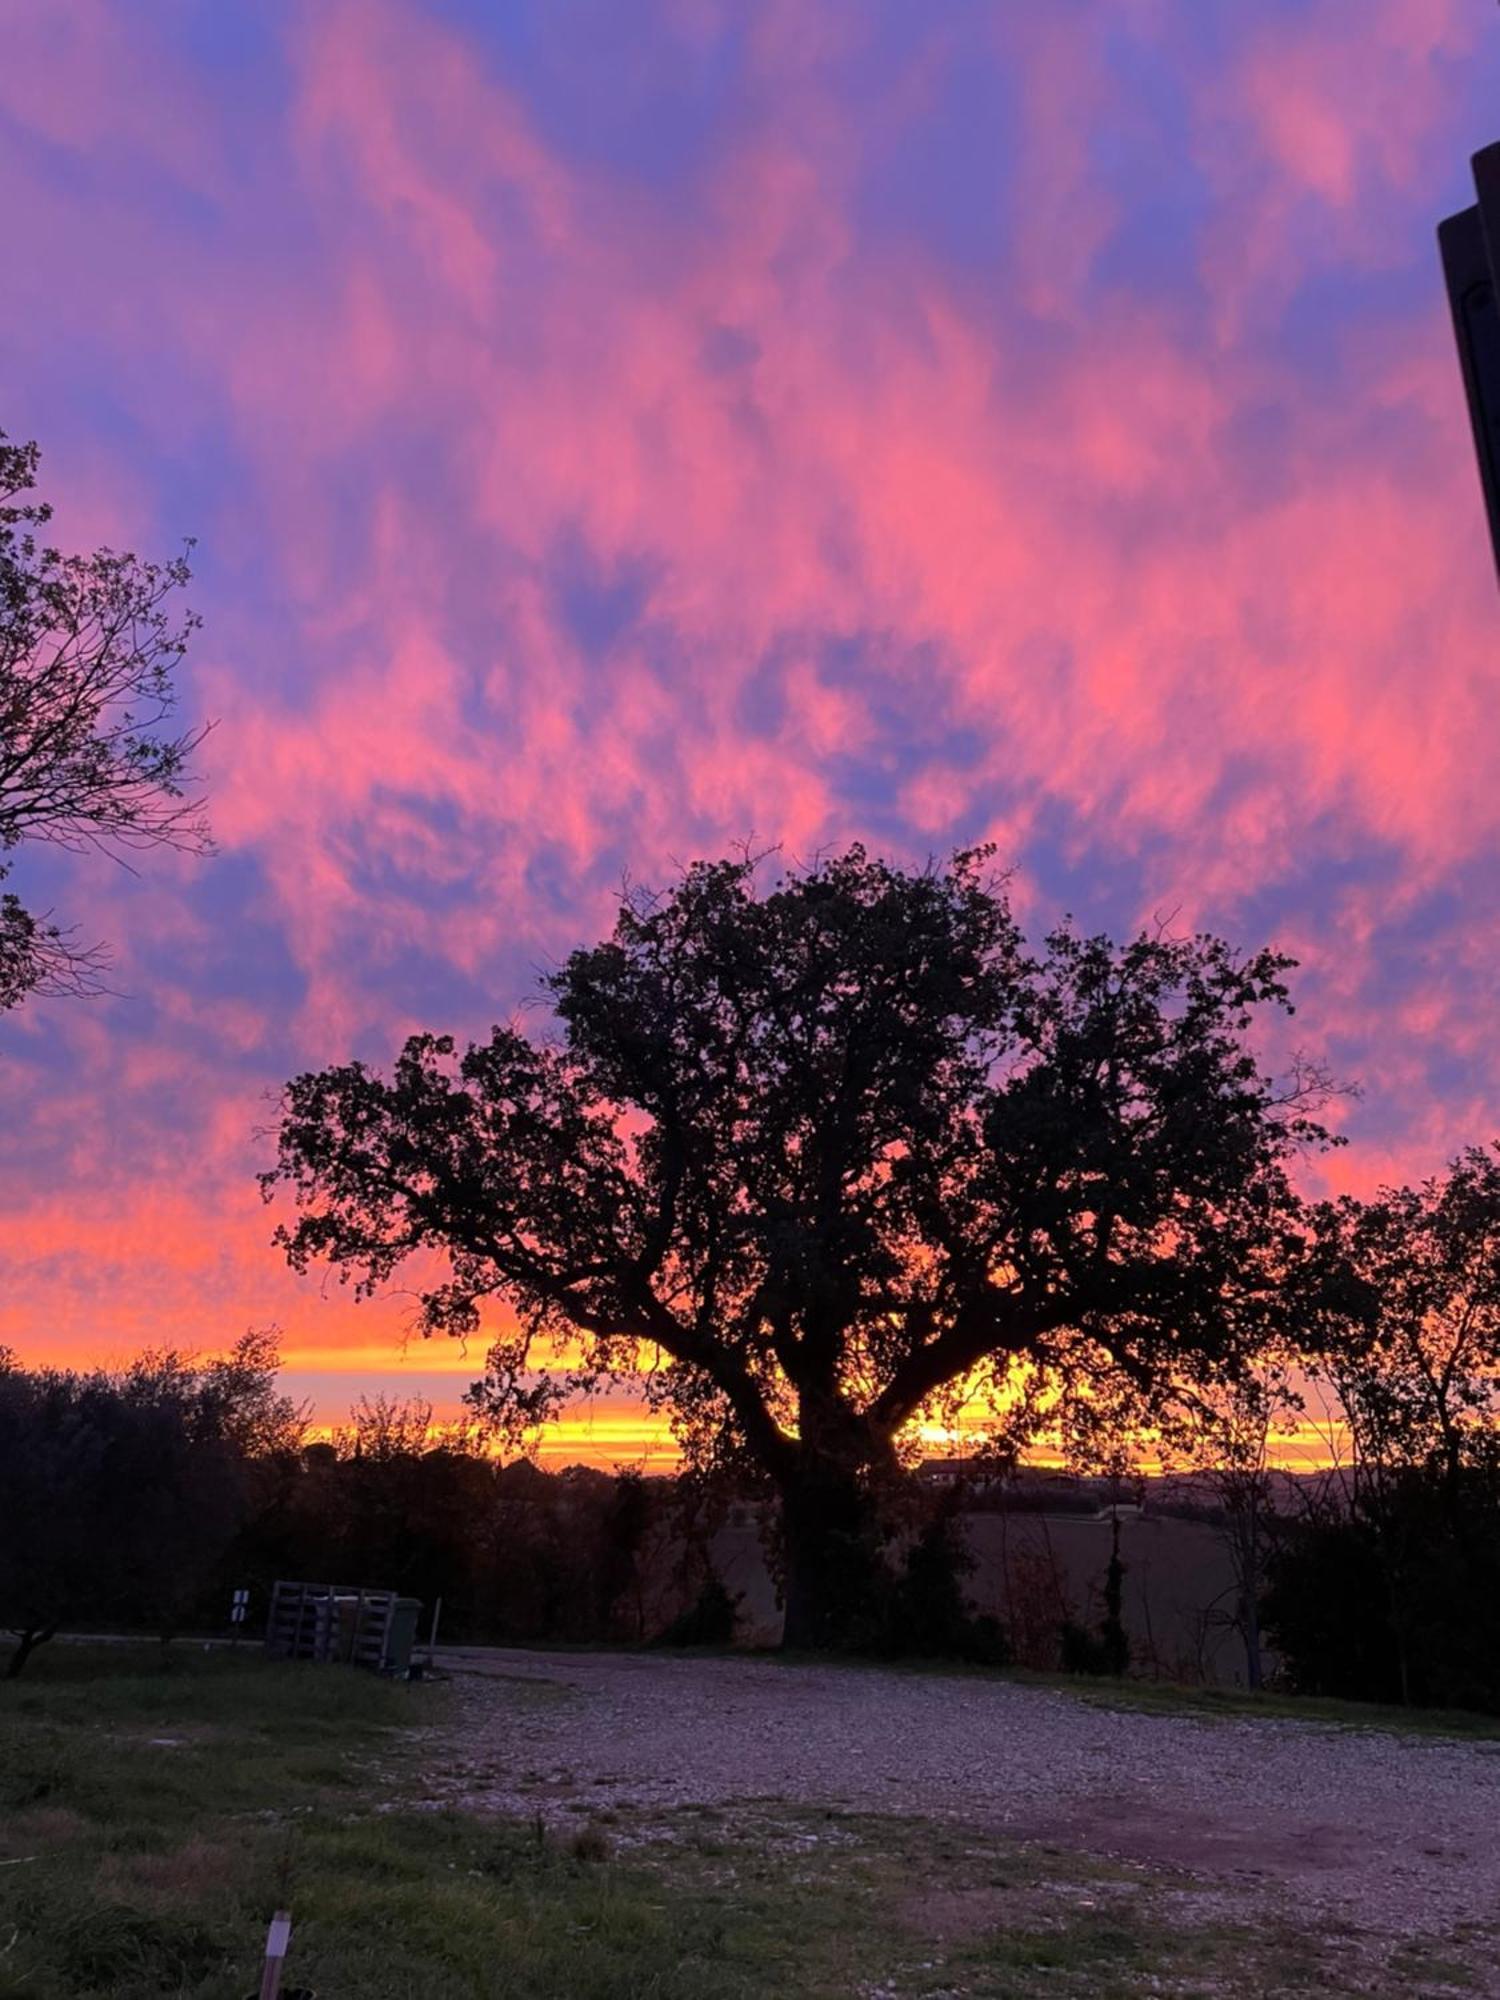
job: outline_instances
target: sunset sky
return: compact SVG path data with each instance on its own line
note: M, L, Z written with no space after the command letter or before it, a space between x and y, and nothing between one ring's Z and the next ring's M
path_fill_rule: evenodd
M285 1272L254 1182L283 1078L354 1053L381 1060L418 1025L478 1034L533 992L538 972L606 926L622 872L652 881L748 835L802 857L855 836L904 861L995 840L1026 919L1122 929L1163 916L1297 954L1300 1041L1365 1090L1335 1112L1352 1142L1311 1185L1421 1176L1499 1129L1500 615L1433 232L1469 199L1468 154L1500 133L1500 16L1479 0L586 0L6 1L0 73L0 427L39 442L59 541L167 553L197 535L187 711L217 723L203 760L220 855L122 869L21 851L14 886L117 946L116 998L33 1002L0 1019L0 1337L26 1360L83 1363L280 1324L293 1386L332 1418L376 1388L454 1401L482 1357L401 1342L408 1300L367 1304ZM557 1449L612 1460L639 1448L639 1421L619 1404Z

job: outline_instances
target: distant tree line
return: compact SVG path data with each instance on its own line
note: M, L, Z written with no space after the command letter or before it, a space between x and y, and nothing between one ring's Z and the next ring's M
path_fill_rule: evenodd
M202 1363L169 1353L142 1358L124 1371L24 1370L0 1350L0 1623L16 1636L8 1672L19 1675L32 1651L63 1627L116 1622L157 1631L165 1641L202 1615L206 1594L233 1545L268 1510L277 1467L295 1454L300 1438L299 1414L277 1390L275 1343L251 1334L225 1357Z
M147 1355L121 1371L25 1370L0 1354L0 1627L14 1634L9 1674L59 1630L224 1631L233 1589L252 1588L253 1630L279 1575L389 1587L442 1606L446 1639L506 1643L728 1644L737 1636L739 1603L715 1567L714 1539L735 1506L750 1498L776 1561L775 1502L737 1478L653 1478L574 1467L550 1474L525 1457L498 1458L477 1423L438 1424L423 1403L365 1398L331 1436L310 1436L305 1414L279 1390L275 1337L255 1333L218 1358ZM1285 1684L1302 1691L1371 1700L1500 1710L1500 1470L1491 1402L1493 1309L1477 1280L1500 1207L1500 1178L1486 1155L1467 1155L1441 1183L1337 1214L1372 1291L1360 1334L1305 1360L1299 1377L1263 1375L1230 1410L1205 1419L1192 1498L1171 1503L1223 1535L1240 1585L1232 1617L1255 1656L1269 1646ZM974 1512L1040 1504L979 1460L973 1485L906 1478L881 1624L865 1634L865 1651L1006 1663L1013 1634L971 1601L965 1521ZM1122 1673L1132 1657L1120 1610L1124 1572L1117 1518L1097 1627L1083 1624L1057 1601L1040 1657L1082 1674ZM1327 1396L1335 1461L1317 1475L1278 1475L1266 1449L1277 1422ZM1103 1479L1046 1504L1081 1507L1126 1489Z
M445 1638L502 1641L726 1643L734 1637L736 1605L715 1573L708 1548L723 1504L688 1484L576 1467L550 1475L524 1457L503 1465L468 1426L437 1425L425 1404L366 1398L329 1439L308 1436L305 1413L278 1390L275 1338L252 1333L220 1359L152 1354L119 1371L24 1370L0 1350L0 1627L14 1638L5 1672L19 1676L34 1650L62 1630L147 1632L167 1643L183 1632L224 1632L234 1589L251 1589L253 1631L278 1576L392 1588L442 1608Z

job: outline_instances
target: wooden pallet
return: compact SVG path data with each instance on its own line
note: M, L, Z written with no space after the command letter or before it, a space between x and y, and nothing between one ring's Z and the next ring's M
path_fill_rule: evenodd
M323 1663L346 1662L381 1671L389 1665L397 1592L360 1587L279 1580L274 1584L266 1628L265 1649L273 1657Z

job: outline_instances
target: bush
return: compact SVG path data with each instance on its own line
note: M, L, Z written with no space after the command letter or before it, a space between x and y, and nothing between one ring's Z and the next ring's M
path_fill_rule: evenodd
M1269 1586L1262 1611L1263 1625L1280 1655L1287 1683L1297 1693L1390 1703L1401 1700L1396 1635L1392 1629L1375 1539L1367 1525L1349 1518L1308 1521L1290 1528L1268 1563Z
M694 1603L676 1617L658 1636L654 1644L665 1647L727 1646L733 1644L741 1599L737 1594L731 1594L717 1574L710 1572L701 1587Z
M1110 1672L1106 1659L1105 1647L1100 1636L1069 1618L1058 1627L1063 1672L1074 1675L1105 1676Z
M1119 1553L1119 1524L1117 1516L1113 1528L1112 1552L1106 1572L1104 1591L1104 1615L1097 1633L1088 1630L1069 1618L1059 1626L1062 1667L1066 1673L1094 1676L1121 1678L1129 1671L1130 1645L1123 1621L1123 1583L1125 1567Z
M1414 1468L1347 1514L1317 1516L1293 1528L1272 1557L1263 1619L1298 1692L1352 1699L1500 1712L1500 1472L1485 1466L1470 1469L1455 1480Z
M928 1523L909 1546L901 1572L893 1579L885 1644L879 1649L888 1655L959 1659L978 1664L1001 1666L1009 1663L1010 1651L1003 1627L995 1617L972 1612L963 1585L963 1578L974 1569L974 1557L964 1542L953 1515L947 1511Z

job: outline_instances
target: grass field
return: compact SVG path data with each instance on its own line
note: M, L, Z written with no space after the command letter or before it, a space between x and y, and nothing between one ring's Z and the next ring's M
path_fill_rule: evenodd
M1330 1727L1465 1740L1500 1740L1500 1717L1465 1710L1391 1706L1326 1697L1297 1695L1270 1689L1253 1692L1237 1687L1195 1686L1142 1679L1098 1679L1017 1673L1014 1677L1030 1685L1048 1686L1095 1705L1139 1712L1214 1717L1304 1721Z
M388 1685L349 1670L273 1667L256 1656L181 1651L164 1665L151 1647L54 1647L37 1657L26 1679L0 1688L0 2000L155 2000L163 1994L229 2000L256 1993L266 1917L284 1902L296 1918L286 1983L327 2000L506 1996L506 2000L749 2000L749 1996L1068 1996L1463 1991L1464 1972L1406 1948L1375 1967L1345 1939L1191 1916L1178 1882L920 1821L792 1810L768 1801L669 1816L599 1811L563 1837L532 1825L419 1808L417 1784L425 1730L446 1722L442 1687Z
M1054 1691L1097 1707L1144 1713L1205 1718L1290 1720L1315 1723L1327 1727L1460 1740L1500 1741L1500 1715L1458 1709L1391 1706L1337 1698L1293 1694L1274 1687L1253 1691L1243 1687L1185 1683L1136 1677L1100 1677L972 1665L950 1660L911 1658L875 1661L768 1651L754 1656L776 1665L837 1665L850 1673L873 1672L970 1679L1000 1676L1021 1685ZM745 1657L733 1648L702 1649L706 1657Z

